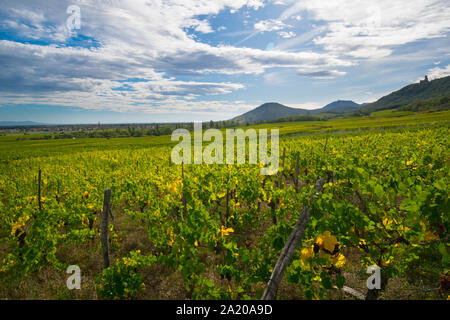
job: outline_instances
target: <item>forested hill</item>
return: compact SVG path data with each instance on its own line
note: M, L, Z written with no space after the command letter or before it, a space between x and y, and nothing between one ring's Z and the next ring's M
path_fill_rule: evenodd
M391 109L408 105L411 105L417 102L427 100L445 97L450 95L450 76L449 76L431 81L422 81L418 83L411 84L401 89L383 97L376 101L361 108L361 111L370 112L386 109Z

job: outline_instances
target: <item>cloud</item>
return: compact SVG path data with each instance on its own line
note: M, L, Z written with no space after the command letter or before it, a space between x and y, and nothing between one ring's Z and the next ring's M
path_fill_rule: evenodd
M315 102L306 102L301 104L295 105L291 105L291 104L288 106L295 108L299 108L303 109L312 110L318 109L323 107L324 106L320 104Z
M335 70L298 70L297 75L305 77L308 77L320 79L329 79L344 75L346 74L346 72Z
M214 45L201 39L215 39L214 31L224 31L227 26L217 26L213 20L219 14L231 12L239 13L233 19L246 16L254 10L260 10L267 3L262 0L222 0L210 1L188 0L77 0L18 1L6 0L0 8L0 28L8 40L0 40L0 104L22 102L79 106L84 108L157 112L192 110L207 112L209 103L224 112L235 103L218 101L225 95L245 89L236 76L268 74L267 79L273 79L273 69L289 70L303 77L327 79L345 75L343 68L355 65L364 59L405 59L405 54L395 55L399 46L425 39L444 37L450 31L450 8L447 1L426 0L410 1L403 0L391 1L348 0L312 1L276 0L271 3L287 6L280 16L255 22L252 17L248 18L250 30L239 31L249 37L266 32L274 32L280 37L272 51L238 46L243 40L234 45ZM74 4L81 7L81 29L71 32L66 29L67 7ZM297 20L302 20L301 24L312 23L312 28L303 33L288 30ZM448 67L430 69L430 77L448 73ZM229 28L229 35L236 34L236 30ZM416 61L422 61L424 57L418 56ZM134 82L126 79L141 79Z
M41 40L64 41L69 38L71 33L62 25L50 25L46 24L47 18L43 12L39 10L34 10L22 7L20 9L3 5L0 9L0 18L1 16L0 28L4 32L12 32L23 38L31 40Z
M26 4L7 0L7 4L0 9L0 16L6 32L21 40L0 40L0 59L2 66L0 77L0 103L11 103L15 101L78 106L85 108L120 110L149 110L155 113L155 108L169 108L171 104L180 105L184 100L187 104L200 97L228 94L244 88L242 84L223 81L180 81L177 77L186 76L260 74L271 68L305 68L309 66L332 68L353 65L349 61L340 59L334 54L305 51L289 52L278 50L269 51L231 46L215 46L199 41L194 33L214 33L208 18L225 10L257 10L265 4L259 0L228 0L206 1L187 0L149 1L144 0L122 1L79 0L74 3L81 7L81 28L76 35L65 29L67 17L66 9L74 1L50 0L43 2L30 2ZM282 24L270 20L261 24L263 30L279 30ZM127 83L129 90L121 90L117 81L134 78L145 79L145 81ZM77 45L73 39L81 36L94 42L96 46Z
M189 19L188 21L187 19L184 25L186 27L195 29L195 31L205 34L209 33L213 33L214 31L208 21L195 19Z
M437 67L433 68L428 71L428 77L431 81L432 80L448 76L450 76L450 64L443 68L441 68Z
M287 50L292 48L296 48L300 45L310 42L317 36L319 35L325 30L324 27L315 27L310 30L299 35L297 35L293 38L291 38L277 44L275 48L279 50Z
M97 95L92 95L88 93L79 93L75 98L82 109L87 109L96 111L105 110L120 112L129 112L149 114L180 114L201 115L209 115L217 119L227 119L243 113L253 109L256 105L240 100L232 100L228 101L218 100L199 101L194 99L185 99L169 97L165 97L150 104L143 100L137 99L130 105L129 97L116 93L116 95L103 98ZM31 97L28 95L12 95L5 100L5 105L17 105L19 99L21 105L49 105L70 107L74 107L74 96L70 93L61 93L53 95L50 100L48 97Z
M276 31L284 29L291 26L287 25L280 20L273 19L269 19L267 20L262 20L254 24L254 29L260 32L265 32Z
M341 55L345 55L357 58L371 58L376 59L388 56L398 46L424 39L443 37L450 29L450 8L447 1L425 0L416 1L400 0L394 2L390 0L380 0L376 2L369 0L339 0L327 1L305 0L293 4L281 14L279 19L283 21L301 12L307 12L312 20L326 23L327 29L323 34L315 38L314 43L322 46L329 52Z
M287 32L283 31L279 32L278 31L278 35L279 35L283 38L287 39L292 38L296 36L296 33L291 31Z

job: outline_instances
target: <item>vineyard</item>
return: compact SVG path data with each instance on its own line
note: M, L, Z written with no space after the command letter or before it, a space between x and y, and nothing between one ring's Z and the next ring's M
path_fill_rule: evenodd
M448 254L449 205L449 126L444 124L437 126L284 137L280 141L280 170L273 176L261 176L260 165L174 165L170 159L172 145L169 139L159 136L151 146L137 141L151 141L150 138L102 139L102 144L118 144L112 147L72 147L71 143L90 143L88 139L77 141L15 141L3 136L0 163L0 298L103 299L260 299L291 232L302 214L308 213L303 236L287 268L277 293L277 299L355 299L342 288L352 288L366 295L367 266L377 265L382 269L382 289L369 294L375 299L409 299L414 298L447 299L450 258ZM105 268L102 256L101 228L105 191L111 189L111 213L107 209L110 265ZM82 276L82 290L68 290L66 268L71 265L79 265Z

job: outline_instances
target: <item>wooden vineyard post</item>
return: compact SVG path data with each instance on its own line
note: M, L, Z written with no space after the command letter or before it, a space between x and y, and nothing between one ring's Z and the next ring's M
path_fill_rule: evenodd
M103 209L101 223L101 237L102 251L104 263L104 268L108 268L110 264L109 254L108 239L108 220L109 216L111 213L111 189L109 188L105 190L104 195Z
M271 211L272 219L273 224L277 226L278 222L276 214L276 209L280 202L280 200L278 199L270 202L269 205ZM282 172L278 172L278 181L275 181L275 186L280 189L282 188L282 177L283 173ZM283 169L284 168L285 158L285 147L283 150L282 165Z
M182 162L182 179L183 185L182 194L182 198L183 212L182 219L183 221L187 213L186 200L184 193L184 162Z
M297 152L296 166L295 175L295 180L294 180L296 192L298 192L299 186L299 159L300 161L299 156L300 158L299 152Z
M337 286L333 285L333 288L339 290L343 291L343 292L348 294L360 300L365 300L365 295L360 292L347 286L343 286L342 289L339 289Z
M285 153L286 149L284 146L283 150L282 163L281 167L284 168L285 162ZM278 186L281 190L282 186L282 177L283 173L280 173L279 178L279 182Z
M274 300L276 296L278 288L283 277L285 270L289 264L300 241L304 234L305 229L309 221L310 217L310 209L308 204L303 209L295 226L289 237L277 262L275 266L269 281L262 296L261 300ZM315 184L314 188L317 192L321 192L322 188L325 183L325 179L318 179Z
M229 177L230 175L228 171L227 175L227 179L226 196L226 210L225 223L227 223L229 215L229 186L228 188L229 182L230 177L229 179Z
M43 210L42 209L41 192L41 170L39 167L38 178L38 201L39 211Z

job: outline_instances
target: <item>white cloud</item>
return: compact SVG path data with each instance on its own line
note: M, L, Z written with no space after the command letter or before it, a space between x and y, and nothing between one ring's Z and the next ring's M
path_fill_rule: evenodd
M2 40L0 44L0 56L4 57L5 66L0 76L0 103L28 103L76 106L88 109L105 109L119 111L137 111L166 112L173 111L173 104L180 106L179 112L182 112L181 104L202 96L227 94L244 88L243 84L226 82L218 83L195 81L181 81L168 77L164 73L155 71L154 64L147 64L139 52L127 51L126 55L118 54L114 48L103 48L92 50L81 48L31 45ZM337 60L310 52L301 53L269 52L245 48L220 47L214 49L212 53L200 52L198 62L190 58L185 62L179 59L167 63L178 65L188 71L189 63L194 67L201 63L205 56L210 56L223 59L224 63L229 63L229 70L222 64L218 70L214 60L210 64L203 65L203 72L208 72L208 67L219 72L237 72L262 73L267 66L291 66L316 64L318 66L329 64L348 64ZM121 80L132 78L146 79L137 82Z
M184 26L186 27L195 29L195 31L205 34L209 33L213 33L214 31L208 21L195 19L188 19L190 20L186 20Z
M325 30L324 27L314 27L314 28L307 32L305 32L299 35L296 35L295 38L288 39L276 45L275 48L279 50L287 50L293 48L297 48L299 45L310 42L317 36L319 35Z
M273 67L296 68L312 65L326 67L347 66L352 64L328 53L269 51L229 46L213 46L197 41L185 28L191 28L200 33L213 33L209 20L197 17L214 15L225 9L239 10L243 8L257 10L264 5L262 0L229 0L207 1L188 0L154 1L141 0L125 1L105 1L91 0L77 1L81 8L81 34L99 43L97 47L68 47L62 44L71 34L64 28L67 17L66 8L72 1L50 0L43 2L33 2L25 4L10 1L1 9L7 18L1 24L7 31L20 34L24 41L35 39L55 43L51 45L28 44L4 40L0 42L0 53L3 63L0 75L0 103L27 102L79 106L83 108L120 110L169 110L171 105L181 106L182 102L190 103L199 97L227 94L244 88L243 84L226 82L188 81L178 81L178 75L233 74L259 74ZM117 90L122 84L115 81L132 78L145 79L139 82L127 82L124 90ZM266 28L276 30L280 24L273 21L273 25L267 24Z
M432 80L448 76L450 76L450 64L443 68L438 68L440 67L433 68L428 71L428 77L431 81Z
M450 29L450 7L447 0L420 0L416 1L402 0L393 1L389 0L381 0L374 2L370 0L331 0L327 1L303 0L292 5L281 14L279 19L283 21L303 11L308 12L311 19L327 23L327 30L315 39L315 43L334 53L359 58L380 58L390 55L395 47L420 40L444 36Z
M323 107L324 105L319 104L315 102L304 102L306 103L291 105L289 103L289 107L305 109L310 110L318 109Z
M327 1L305 0L301 1L283 0L284 4L289 6L278 19L268 19L254 23L256 33L274 31L286 39L269 51L225 45L216 46L201 42L198 34L215 32L208 19L224 11L244 12L261 9L264 5L264 0L169 0L165 1L131 0L85 0L81 1L55 0L25 2L6 0L0 10L0 29L22 37L23 42L34 40L47 41L54 45L25 44L12 41L0 41L0 54L2 61L2 71L0 75L0 103L12 103L19 101L32 101L49 104L75 105L87 108L108 108L114 110L144 110L161 113L174 107L181 111L183 103L192 108L207 109L208 102L196 102L201 97L226 94L245 88L241 83L203 81L205 75L261 74L273 68L294 68L302 76L317 78L330 78L344 75L345 71L336 70L354 64L358 59L387 57L397 46L425 39L444 36L450 29L450 8L447 1L418 0L406 1L332 0ZM65 41L73 35L65 29L67 5L80 4L82 17L80 33L99 45L86 48L65 46ZM321 26L298 36L292 31L284 30L298 18L317 20ZM146 79L146 82L127 82L130 91L113 90L122 85L116 81L130 78ZM309 51L298 50L298 46L306 42L312 42L326 50ZM180 81L179 76L198 75L197 81ZM226 109L231 104L216 102L218 108ZM444 71L448 68L430 70L430 75ZM218 26L217 31L225 30Z
M283 38L287 39L292 38L296 36L296 33L291 31L287 32L283 31L279 31L281 32L278 32L278 36L279 35Z
M273 19L269 19L267 20L262 20L254 24L254 29L260 32L265 32L276 31L284 29L291 26L287 25L280 20Z

